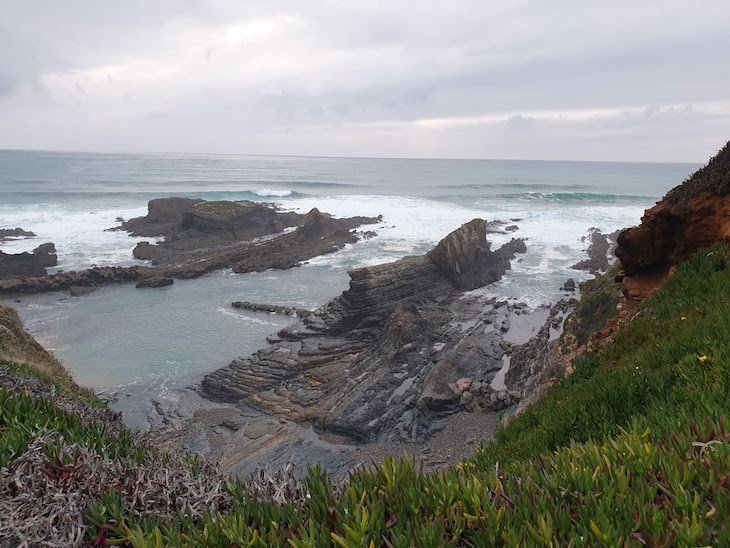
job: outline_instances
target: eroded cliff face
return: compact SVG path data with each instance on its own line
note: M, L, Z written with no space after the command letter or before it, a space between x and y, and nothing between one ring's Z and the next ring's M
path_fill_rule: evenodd
M616 253L624 269L623 285L627 299L642 300L658 289L674 265L686 260L697 250L717 242L730 242L730 142L706 165L696 172L685 182L668 193L662 201L646 211L639 226L625 231L619 235Z

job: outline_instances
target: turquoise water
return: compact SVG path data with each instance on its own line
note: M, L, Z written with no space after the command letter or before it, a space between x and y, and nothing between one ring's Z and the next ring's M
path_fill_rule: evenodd
M137 290L132 286L108 287L78 299L59 294L21 298L15 305L32 333L64 361L79 383L103 390L143 394L148 398L173 398L176 387L195 382L205 373L264 345L266 336L291 321L287 318L237 311L228 306L233 299L312 307L322 304L346 288L348 268L376 264L427 251L446 234L472 218L515 220L520 229L514 236L527 238L528 252L501 281L479 291L535 305L554 301L565 278L585 276L568 268L585 254L585 243L580 240L591 226L610 231L638 223L643 211L699 166L686 164L650 164L577 162L359 159L198 155L119 155L0 151L0 228L19 226L37 233L39 237L2 244L4 252L26 251L45 241L54 241L59 252L59 269L71 270L98 264L135 264L131 251L139 239L104 230L117 225L116 219L145 214L147 200L163 196L190 196L208 199L248 199L273 202L285 208L306 212L314 206L338 216L383 214L383 224L372 227L379 235L289 271L234 275L225 271L160 290ZM489 236L497 246L511 236Z

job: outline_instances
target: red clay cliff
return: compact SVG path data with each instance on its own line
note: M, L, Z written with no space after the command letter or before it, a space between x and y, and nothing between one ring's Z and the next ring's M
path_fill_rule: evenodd
M718 242L730 242L730 141L708 163L683 183L669 192L660 202L646 211L638 227L627 229L619 235L616 255L621 261L624 272L623 284L626 297L632 300L642 300L658 289L675 265L690 258L697 250Z

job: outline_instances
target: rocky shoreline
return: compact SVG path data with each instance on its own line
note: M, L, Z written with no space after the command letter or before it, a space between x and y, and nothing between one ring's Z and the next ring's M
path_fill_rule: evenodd
M149 424L161 425L151 432L157 442L205 454L236 474L245 475L263 465L281 467L294 460L303 468L320 463L335 476L377 457L407 453L430 469L453 464L493 435L503 414L508 415L540 390L538 377L575 301L561 301L551 309L529 310L525 305L496 300L474 291L497 281L510 269L510 261L527 250L524 239L514 239L493 251L487 235L515 232L517 225L475 219L448 235L428 253L350 272L350 289L316 311L236 300L230 306L248 311L295 316L299 320L268 338L269 346L205 376L197 389L180 391L180 401L171 406L152 401ZM151 200L147 216L122 222L116 229L163 240L137 244L134 256L151 261L151 266L107 267L13 280L0 280L0 293L28 293L63 290L80 295L106 284L136 282L137 287L166 287L176 279L196 277L225 267L240 272L292 267L366 236L352 231L359 226L381 222L380 218L356 217L337 220L315 209L304 215L280 212L269 205L177 199ZM592 230L586 268L594 273L606 269L609 238ZM566 292L576 286L566 281Z
M348 244L356 243L362 237L354 230L360 226L380 223L382 218L358 217L338 219L314 209L305 215L279 211L271 205L248 202L211 202L178 198L150 200L148 215L124 222L112 230L124 230L136 235L163 237L163 241L157 243L141 242L134 250L135 257L152 261L152 266L123 266L96 267L81 271L47 274L46 268L58 264L53 244L43 244L31 254L7 255L0 252L0 295L25 294L95 287L111 284L137 282L138 287L164 287L172 284L173 280L195 278L215 271L229 268L238 273L292 268L312 258L338 251Z
M269 338L269 346L246 359L234 360L229 366L207 375L200 385L200 396L188 394L189 407L179 416L167 418L168 426L153 435L171 445L188 447L212 457L234 473L242 476L263 465L282 466L292 461L303 467L320 463L335 476L379 456L405 450L429 468L452 463L475 444L488 441L499 423L498 414L516 404L517 392L494 379L504 373L506 352L516 344L532 340L548 317L547 309L533 314L525 305L511 304L472 292L503 277L515 255L526 251L524 240L513 240L493 252L487 238L490 223L476 219L449 234L428 254L352 271L349 291Z

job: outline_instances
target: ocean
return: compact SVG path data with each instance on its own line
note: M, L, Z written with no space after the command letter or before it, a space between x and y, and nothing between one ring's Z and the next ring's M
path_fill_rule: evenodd
M163 290L136 290L133 285L105 287L87 296L73 298L64 293L22 297L1 301L17 308L29 331L61 359L79 384L116 395L129 425L148 427L145 413L134 413L134 405L177 398L179 388L197 382L204 374L265 345L265 337L290 322L290 318L231 309L230 301L239 300L310 307L322 305L348 287L348 269L396 260L404 256L426 252L446 234L475 217L504 220L520 226L512 235L489 235L495 247L514 237L526 237L528 251L502 280L478 291L501 298L525 302L534 308L560 297L559 288L568 277L583 280L589 276L569 267L585 256L586 242L582 240L592 226L607 232L637 224L643 212L700 166L693 164L562 162L510 160L447 160L289 157L238 155L151 155L0 151L0 228L22 227L38 236L0 244L0 250L9 253L27 251L46 241L54 242L60 259L56 270L74 270L92 266L135 264L131 251L140 239L105 230L118 225L117 219L144 215L149 199L167 196L272 202L284 208L304 212L314 207L337 216L383 215L382 225L369 226L378 236L349 246L337 253L313 259L297 269L237 275L224 270L195 280L182 280Z

